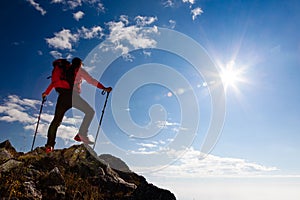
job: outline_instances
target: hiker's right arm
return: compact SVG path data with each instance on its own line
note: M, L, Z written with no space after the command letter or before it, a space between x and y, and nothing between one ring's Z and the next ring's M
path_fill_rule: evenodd
M52 90L54 86L52 82L51 82L47 88L42 94L42 98L45 98L48 94L49 96L49 94Z
M52 72L51 81L51 82L48 87L42 95L42 97L44 97L48 95L49 95L53 88L59 88L70 89L69 83L67 81L63 80L61 80L61 70L57 70L60 68L54 68Z
M59 70L55 70L53 69L51 78L51 82L45 91L45 92L42 93L42 96L43 98L50 94L50 92L51 92L55 85L59 80L60 75Z

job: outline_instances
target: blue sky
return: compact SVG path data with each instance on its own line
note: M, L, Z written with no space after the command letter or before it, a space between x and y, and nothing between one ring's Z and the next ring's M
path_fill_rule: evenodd
M61 57L71 59L76 56L84 60L86 69L103 84L114 88L109 100L96 148L97 153L110 153L122 158L133 169L145 175L148 180L173 191L179 199L217 199L225 195L230 199L296 199L299 184L300 164L299 159L300 101L300 42L299 38L300 22L300 2L291 0L278 1L156 0L152 1L64 0L41 1L37 0L5 0L1 9L1 65L2 73L0 93L0 141L9 140L20 151L30 151L42 93L50 82L47 78L51 73L53 59ZM59 129L56 148L65 148L77 143L73 140L83 115L75 110L70 110ZM94 138L105 97L92 86L84 83L82 96L96 109L96 115L90 130L90 137ZM44 108L35 146L44 146L49 123L52 119L57 95L54 91L49 96ZM202 157L206 146L209 150L209 155ZM239 190L234 190L239 184ZM182 188L188 186L189 190Z

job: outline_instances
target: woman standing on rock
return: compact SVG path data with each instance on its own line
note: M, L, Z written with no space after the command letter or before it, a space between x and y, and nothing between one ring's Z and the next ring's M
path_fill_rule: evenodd
M62 121L64 115L66 111L73 107L78 109L85 114L78 133L74 138L76 141L80 141L89 144L95 143L88 138L88 129L93 118L95 112L91 106L80 96L82 79L86 80L90 84L94 86L107 92L111 92L112 88L110 87L105 87L99 82L88 74L88 72L82 68L83 63L80 58L75 57L71 64L65 59L59 59L54 61L53 64L54 68L52 72L52 80L50 84L46 90L42 95L44 99L51 91L54 87L59 94L57 100L54 117L49 127L47 136L46 151L48 153L53 151L55 145L56 133L58 128Z

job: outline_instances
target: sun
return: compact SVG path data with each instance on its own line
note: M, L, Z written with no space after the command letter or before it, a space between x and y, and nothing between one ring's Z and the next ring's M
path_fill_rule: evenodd
M220 75L223 83L226 87L230 86L232 87L236 86L236 83L237 85L239 79L239 75L238 71L230 68L226 68L228 69L223 69L223 70Z
M233 60L229 62L228 63L228 64L223 67L221 67L220 76L221 79L224 86L225 91L226 91L230 88L235 89L233 90L238 91L242 83L245 82L244 73L245 72L244 68L241 68L237 66Z

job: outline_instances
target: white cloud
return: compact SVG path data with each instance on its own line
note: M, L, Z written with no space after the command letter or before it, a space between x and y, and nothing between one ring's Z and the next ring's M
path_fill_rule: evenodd
M13 103L15 105L22 105L26 107L29 107L34 108L41 102L37 100L27 99L28 98L21 99L16 95L10 95L9 94L7 103Z
M139 26L146 26L151 24L155 22L156 20L157 22L157 17L140 16L138 16L136 17L135 18L136 24Z
M73 18L78 21L83 18L84 14L85 13L81 11L77 11L79 12L73 13Z
M158 146L156 144L148 143L138 143L138 145L143 146L141 147L151 148L155 148ZM143 149L146 150L145 148Z
M130 59L134 59L130 54L129 56L129 51L130 47L136 48L152 48L156 46L156 41L152 39L149 35L154 33L158 34L158 30L156 26L145 30L142 26L151 24L157 19L153 17L145 17L139 16L135 18L137 25L127 26L128 22L126 16L122 16L121 21L117 22L112 21L108 23L110 33L106 39L112 44L106 47L106 50L120 51L125 58Z
M70 53L67 53L65 57L67 60L70 60L75 57Z
M67 3L70 7L70 9L73 9L79 6L82 6L82 0L70 0L68 1L67 2Z
M60 52L56 51L51 51L49 52L54 58L59 59L57 58L62 58L62 54Z
M0 115L1 113L0 121L11 122L30 123L34 122L36 118L32 115L30 115L26 112L29 110L36 109L37 106L40 102L36 100L24 99L20 99L18 96L14 95L9 95L5 100L4 104L0 106Z
M37 3L33 0L27 0L27 2L29 2L35 9L41 13L41 15L45 15L47 13L46 10L45 10Z
M169 25L170 23L169 28L174 29L176 25L176 21L174 20L169 20Z
M95 26L89 29L84 27L83 27L79 30L80 36L81 37L83 37L85 39L89 39L96 38L96 37L100 38L105 34L101 33L103 32L103 29L99 26Z
M151 55L151 51L149 51L143 50L143 54L146 56L150 57Z
M10 123L18 123L22 125L25 130L33 132L36 128L37 118L38 120L38 115L41 103L41 101L32 99L22 98L16 95L9 95L3 102L0 106L0 121ZM82 119L81 117L74 117L71 118L64 116L62 125L61 125L58 130L57 136L65 140L69 140L73 138L76 133L77 129L75 124L80 123ZM44 111L43 110L40 120L38 131L39 135L46 137L49 125L52 120L54 116ZM48 105L52 105L52 102L46 102L44 108Z
M192 18L194 21L197 17L198 16L202 14L203 12L203 10L199 7L192 9L193 5L195 4L196 0L182 0L183 3L187 3L190 4L189 8L191 9L192 17Z
M105 11L105 7L104 7L103 3L99 2L97 5L97 10L101 12L104 12Z
M203 10L199 7L196 8L191 10L192 15L192 19L195 20L197 17L198 16L202 14L203 12Z
M51 3L60 3L64 2L64 0L52 0Z
M33 117L28 115L26 112L20 111L16 109L9 109L4 113L7 115L0 117L0 121L13 122L30 123L36 119Z
M129 20L127 15L121 15L119 19L120 19L120 21L125 23L125 25L128 25L129 24Z
M200 151L190 148L175 162L165 168L155 172L155 175L163 177L185 178L206 177L230 177L251 176L255 176L279 170L275 167L270 167L251 162L244 159L236 158L221 157L212 155L208 155L204 157ZM170 150L169 153L171 155L179 155L178 153Z
M157 121L155 122L157 127L161 129L168 129L177 130L177 131L181 129L183 127L180 127L181 124L176 122L162 121Z
M74 44L79 41L80 38L88 39L97 38L101 38L103 35L103 29L99 26L95 26L91 28L82 27L81 29L78 29L76 33L72 33L69 29L64 29L59 32L53 34L55 35L55 36L51 38L46 38L46 42L50 45L49 46L57 49L66 50L73 50L73 44ZM61 57L61 53L60 53L56 51L53 51L49 53L56 58L57 57Z
M78 35L79 34L72 34L70 30L66 29L63 29L63 30L57 33L54 33L55 37L51 38L46 38L46 42L52 47L63 50L66 49L72 50L72 43L73 43L77 42L79 38Z
M194 4L195 2L195 0L182 0L183 3L187 3Z
M174 0L167 0L163 2L163 5L166 7L173 7L175 4Z
M99 11L104 12L105 9L103 3L102 4L101 0L52 0L51 3L57 3L63 4L69 7L67 8L71 10L82 6L83 4L87 4L92 5L95 9Z
M150 151L149 148L141 147L143 148L138 148L137 151L132 150L127 152L131 153L129 154L140 155L149 155L158 153L155 151Z
M221 157L212 155L208 155L204 158L202 153L190 147L183 155L174 165L168 166L166 170L159 173L165 173L171 176L193 177L214 176L250 176L262 174L279 170L275 167L269 167L248 161L244 159L236 158Z

